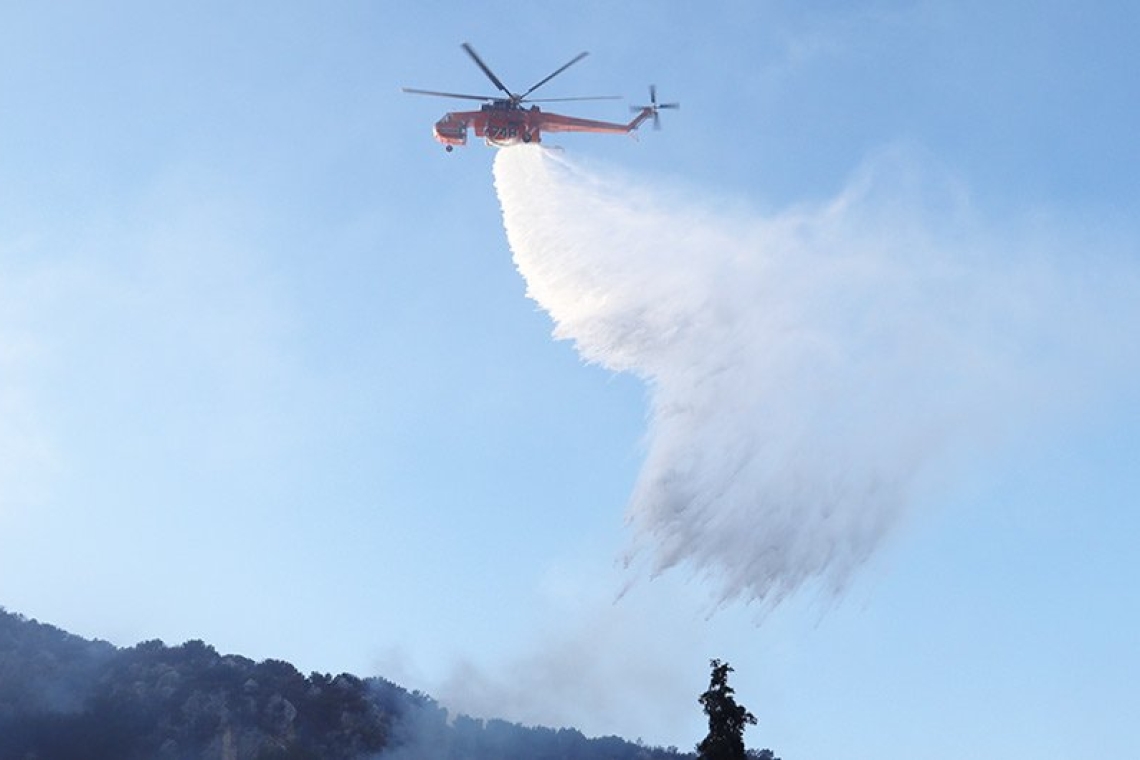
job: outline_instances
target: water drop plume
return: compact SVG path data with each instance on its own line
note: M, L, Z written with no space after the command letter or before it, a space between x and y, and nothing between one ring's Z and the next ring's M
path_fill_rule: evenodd
M682 564L713 582L718 600L744 599L772 605L810 581L840 591L904 514L925 474L957 443L981 441L1072 392L1088 395L1114 351L1090 338L1107 304L1132 301L1092 292L1103 286L1126 292L1118 272L1089 284L1025 240L1033 235L982 233L952 182L929 182L904 150L872 160L835 199L768 215L720 200L700 199L575 165L565 154L530 146L499 150L493 170L509 244L530 296L553 318L555 337L572 341L584 360L644 379L650 406L643 467L629 502L634 557L648 557L654 573ZM1137 324L1135 307L1123 306L1119 317Z

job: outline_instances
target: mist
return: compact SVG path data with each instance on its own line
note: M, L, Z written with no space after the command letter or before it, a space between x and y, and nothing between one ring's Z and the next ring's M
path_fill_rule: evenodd
M584 168L557 151L521 146L498 151L493 171L510 248L530 298L551 316L556 339L570 340L584 361L643 379L649 400L643 464L627 510L633 538L625 561L653 576L680 565L706 582L717 604L743 600L767 609L809 584L838 595L912 509L951 478L954 468L1074 413L1123 388L1136 363L1120 345L1119 324L1136 324L1135 268L1112 254L1111 236L1094 242L1039 216L1013 220L999 229L980 220L959 184L930 174L911 150L886 151L868 162L834 199L774 212L622 177L612 170Z

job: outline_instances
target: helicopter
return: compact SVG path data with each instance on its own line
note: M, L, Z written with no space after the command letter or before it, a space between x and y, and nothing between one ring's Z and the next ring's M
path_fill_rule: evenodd
M433 136L449 153L457 146L466 145L469 128L490 146L502 147L523 143L540 143L543 132L583 132L625 134L632 133L648 120L652 120L655 130L660 128L659 109L679 109L679 103L658 103L655 85L649 86L650 104L641 106L630 106L635 115L629 123L599 121L543 111L536 103L621 99L621 96L598 96L536 99L529 97L533 92L587 56L587 52L581 53L522 93L515 93L508 89L466 41L461 47L503 96L485 96L409 88L401 88L406 93L484 102L478 111L450 111L434 124Z

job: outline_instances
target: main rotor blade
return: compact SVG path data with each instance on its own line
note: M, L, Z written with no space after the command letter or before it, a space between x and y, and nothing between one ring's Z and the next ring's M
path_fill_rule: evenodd
M526 99L526 102L533 103L568 102L572 101L611 100L623 100L625 96L615 95L609 95L605 96L589 96L569 97L555 98L533 99Z
M549 81L553 78L584 58L588 56L588 52L582 52L570 61L534 85L523 93L519 98L522 99L541 86Z
M469 43L463 42L462 47L473 60L476 64L498 89L514 99L515 96L505 86L481 59Z
M491 101L496 100L496 96L485 96L434 91L405 87L401 90L406 93L471 100L486 101Z

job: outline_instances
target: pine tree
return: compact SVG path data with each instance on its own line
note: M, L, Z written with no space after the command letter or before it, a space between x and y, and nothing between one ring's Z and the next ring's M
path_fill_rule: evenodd
M699 700L708 717L709 733L697 746L699 760L746 760L743 733L747 725L756 725L756 717L735 701L734 691L728 684L728 674L734 670L726 663L714 658L710 663L712 671L708 690L701 694Z

